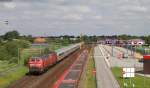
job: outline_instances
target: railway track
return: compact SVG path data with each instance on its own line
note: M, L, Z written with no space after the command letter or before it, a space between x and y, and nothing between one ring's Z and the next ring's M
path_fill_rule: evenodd
M83 51L80 55L70 67L67 71L66 70L64 74L62 74L62 75L57 81L56 83L55 81L55 84L53 88L79 88L80 84L79 86L81 76L83 72L83 69L85 69L85 65L87 61L89 52L90 52L91 46L88 47L88 48Z
M76 51L63 59L63 60L52 67L46 72L44 74L38 75L27 75L22 78L11 85L7 87L9 88L52 88L52 87L55 82L61 75L64 71L70 67L80 54L80 53L85 49L87 48L82 48L84 49L79 50Z

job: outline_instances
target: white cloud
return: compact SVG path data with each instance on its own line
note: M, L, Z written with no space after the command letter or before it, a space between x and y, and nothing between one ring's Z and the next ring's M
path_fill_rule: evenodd
M3 4L5 8L12 9L16 7L16 4L12 2L4 2Z
M66 20L82 20L82 16L78 14L67 14L69 15L65 15L64 18Z
M73 12L71 11L76 12L83 13L87 13L91 11L90 7L85 5L80 5L66 6L58 5L54 5L54 8L56 8L56 10L62 10L64 12Z
M76 6L75 9L81 12L86 13L91 11L91 10L88 6L84 6L80 5L78 6Z
M27 11L22 11L24 15L39 15L43 13L37 11L25 10Z
M84 31L88 34L92 33L100 35L101 34L106 34L110 33L114 34L116 32L116 34L123 33L128 33L131 29L136 31L131 31L130 34L135 34L139 33L144 34L150 34L149 28L150 18L148 14L150 14L149 5L150 4L149 0L141 0L140 3L135 0L116 0L109 0L111 1L105 0L87 0L89 1L83 0L39 0L41 1L35 0L33 2L30 0L26 0L29 2L23 2L25 0L21 0L22 2L16 2L20 0L15 0L13 2L5 3L0 3L0 19L8 19L8 20L13 23L11 24L14 29L20 29L19 31L23 33L29 34L31 33L35 35L40 34L38 35L42 34L41 30L44 32L56 35L63 34L77 34L80 32ZM2 27L0 28L4 30L6 29ZM33 29L33 32L29 31ZM1 31L0 34L3 32L5 31ZM122 30L119 29L122 28ZM22 26L17 26L20 25ZM123 26L126 25L128 26ZM142 31L140 30L143 29ZM40 31L35 31L38 30ZM147 31L149 32L144 32Z
M97 20L101 20L103 17L99 15L92 17Z
M121 6L120 9L123 10L128 11L132 11L145 12L148 10L146 7L137 5L138 6L131 5L127 5L129 6Z

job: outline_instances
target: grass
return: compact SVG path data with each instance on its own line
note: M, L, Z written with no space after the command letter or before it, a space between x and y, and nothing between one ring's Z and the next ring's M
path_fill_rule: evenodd
M85 77L86 77L84 81L84 86L85 84L84 88L96 88L96 76L93 72L94 68L95 70L95 65L93 55L93 48L90 53L90 56L88 60L86 72L85 71L86 75Z
M23 66L20 66L17 70L13 71L12 71L8 74L6 74L2 76L0 76L0 88L5 88L6 87L13 82L19 79L26 74L27 70L27 68Z
M121 88L133 88L133 85L136 86L134 88L150 88L150 78L137 75L136 74L134 78L129 78L123 79L122 76L122 69L119 67L113 67L112 70L113 73L119 83L121 87ZM126 87L124 85L125 82L128 86Z
M14 63L4 63L0 65L0 72L2 72L9 69L10 68L16 66L16 64Z

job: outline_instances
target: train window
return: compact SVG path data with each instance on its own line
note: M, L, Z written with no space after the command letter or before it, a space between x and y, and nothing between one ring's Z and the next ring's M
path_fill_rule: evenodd
M35 58L32 58L31 61L35 61Z
M60 56L64 54L65 53L63 52L58 55Z
M36 61L40 61L40 59L36 59Z

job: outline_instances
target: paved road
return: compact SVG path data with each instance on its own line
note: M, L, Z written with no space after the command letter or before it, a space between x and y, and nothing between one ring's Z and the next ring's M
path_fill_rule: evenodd
M122 47L116 47L118 46L114 47L118 50L119 50L125 53L129 53L127 54L131 56L133 53L134 52L130 50Z
M110 69L107 64L105 58L106 60L105 55L107 55L105 51L103 54L103 50L101 46L97 46L96 48L95 46L95 50L94 55L96 67L97 75L97 88L120 88L117 81L116 80L113 75Z
M109 59L110 65L113 67L117 67L115 66L120 67L131 67L142 68L143 67L143 63L138 62L138 60L131 57L123 59L124 58L120 58L120 59L116 56L120 53L123 53L117 49L116 48L115 46L114 51L114 57L110 57ZM112 48L109 46L103 45L103 48L106 47L104 48L110 52L112 51ZM122 49L123 49L123 48L122 47ZM125 52L125 49L124 50Z

